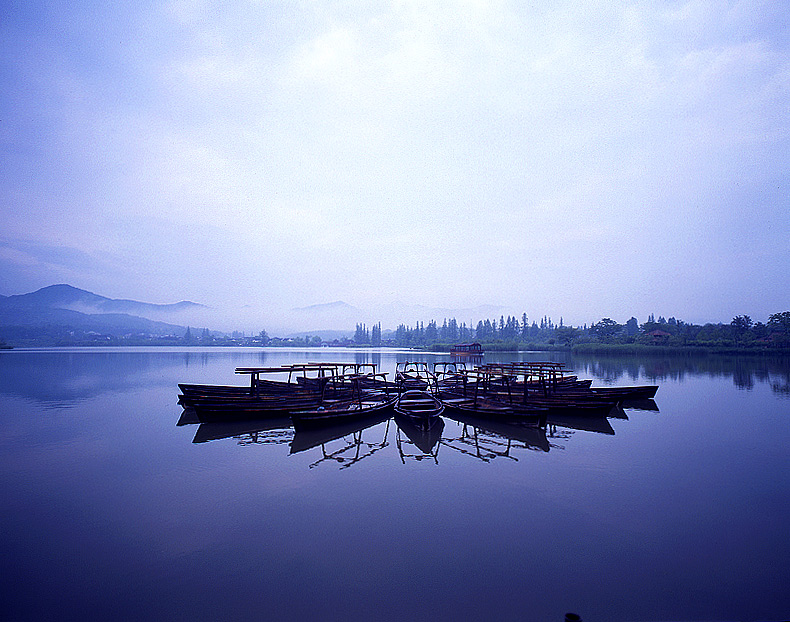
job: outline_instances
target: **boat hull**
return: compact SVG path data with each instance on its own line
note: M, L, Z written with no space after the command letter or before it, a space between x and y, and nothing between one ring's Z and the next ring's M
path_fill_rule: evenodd
M401 416L409 419L416 425L420 427L429 427L441 415L445 408L441 400L426 391L410 390L402 393L397 399L394 405L395 412Z
M334 404L329 406L320 406L315 408L295 411L290 414L295 430L299 431L321 426L332 425L364 418L392 409L396 398L383 395L384 396L365 397L360 400L356 400Z

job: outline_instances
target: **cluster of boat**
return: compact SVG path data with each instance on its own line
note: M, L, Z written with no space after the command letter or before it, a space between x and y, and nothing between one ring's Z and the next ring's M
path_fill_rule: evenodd
M592 380L580 380L560 363L548 362L491 363L470 367L462 362L437 362L431 370L425 362L403 362L397 364L394 380L390 380L371 363L330 363L322 362L269 367L238 367L236 373L250 376L249 386L179 384L179 402L197 422L211 422L290 418L295 430L337 425L391 412L428 431L441 420L440 415L446 410L449 416L460 420L466 417L519 424L528 427L543 427L551 416L562 415L601 417L627 401L653 399L658 386L612 387L592 387Z

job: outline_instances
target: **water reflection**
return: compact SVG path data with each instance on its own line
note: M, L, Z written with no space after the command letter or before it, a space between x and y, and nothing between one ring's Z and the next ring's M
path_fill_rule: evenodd
M254 444L286 444L292 442L293 434L290 418L276 418L267 420L206 423L201 423L198 428L193 439L193 443L200 443L229 438L236 438L241 445Z
M291 454L314 448L320 447L321 457L317 460L309 464L309 468L314 468L325 462L333 462L340 465L340 469L348 468L373 455L388 446L388 437L391 421L387 418L382 440L370 440L371 434L363 439L363 432L381 423L381 419L368 419L356 424L348 423L317 429L301 430L295 435L291 445Z
M547 427L550 433L555 434L558 427L573 430L592 432L609 435L615 435L614 430L606 417L598 416L590 416L567 414L553 415L547 419Z
M401 461L404 465L407 460L421 461L425 459L431 459L438 465L438 452L445 424L443 419L439 417L432 421L430 426L422 427L415 425L409 418L396 414L394 418L397 426L396 444Z
M751 390L758 384L766 384L776 393L785 395L790 393L790 358L783 356L749 356L721 355L700 353L683 355L603 356L590 357L574 355L567 360L568 364L579 373L584 373L609 383L616 383L627 380L632 381L641 377L649 380L653 383L670 380L681 382L688 376L706 376L712 378L731 378L735 386L744 390Z
M392 350L311 350L232 348L215 348L179 350L170 348L84 348L68 350L13 350L0 352L0 394L13 395L36 401L48 406L67 406L103 394L137 389L141 386L162 386L176 376L180 381L228 384L243 384L233 371L240 366L278 366L283 364L341 360L345 362L374 363L383 371L393 373L399 360L423 360L431 364L448 359L446 354L417 353ZM578 374L606 384L631 384L646 380L654 384L669 380L681 382L687 377L729 378L739 389L750 390L763 383L779 396L790 396L790 357L707 355L583 356L566 353L524 352L520 353L492 353L485 358L487 362L551 360L564 363Z
M518 454L521 450L549 452L550 445L546 435L546 429L533 427L529 428L504 423L482 420L478 422L462 422L459 433L442 439L442 445L455 452L489 463L497 458L504 458L515 461L519 460Z
M517 422L499 421L467 414L456 414L437 418L435 424L426 429L415 425L408 418L386 414L350 422L295 431L288 418L220 423L200 423L192 442L197 443L232 439L239 445L288 445L290 455L311 452L318 457L308 465L311 469L325 463L334 463L345 469L357 464L391 445L391 435L395 434L394 445L401 463L428 461L438 464L440 451L453 452L487 462L499 457L518 461L520 452L545 453L553 449L566 449L565 445L557 443L572 438L576 432L616 435L609 418L628 420L626 411L620 408L612 411L609 416L594 416L583 414L559 413L548 416L545 427L522 425ZM189 425L188 415L182 416L177 425Z
M650 411L658 412L659 410L658 406L654 399L630 399L622 401L620 406L624 409Z

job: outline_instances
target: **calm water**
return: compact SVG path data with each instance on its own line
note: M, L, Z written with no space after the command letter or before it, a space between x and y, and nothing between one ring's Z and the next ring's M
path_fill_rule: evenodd
M579 359L556 357L596 384L660 384L655 410L626 410L601 421L564 421L542 434L480 429L445 419L441 442L416 444L394 421L382 421L338 439L295 437L291 428L247 429L177 424L181 411L176 402L177 382L244 383L234 367L318 360L376 362L391 373L396 361L419 358L403 352L115 349L103 350L0 352L0 494L0 545L5 578L0 589L0 616L13 620L76 619L176 620L563 620L565 612L578 612L586 622L630 620L780 620L790 618L790 362L779 360L725 358ZM526 360L547 360L546 353L517 355Z

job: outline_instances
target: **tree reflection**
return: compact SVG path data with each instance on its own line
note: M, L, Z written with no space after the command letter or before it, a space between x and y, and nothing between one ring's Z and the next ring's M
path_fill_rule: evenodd
M686 376L707 376L713 378L731 378L735 386L744 390L752 390L757 384L766 384L777 394L785 394L790 381L790 357L782 356L744 356L697 353L668 355L615 355L609 356L598 354L594 356L574 355L569 361L569 365L580 374L590 375L612 384L632 382L641 377L648 379L654 384L669 380L683 382Z

